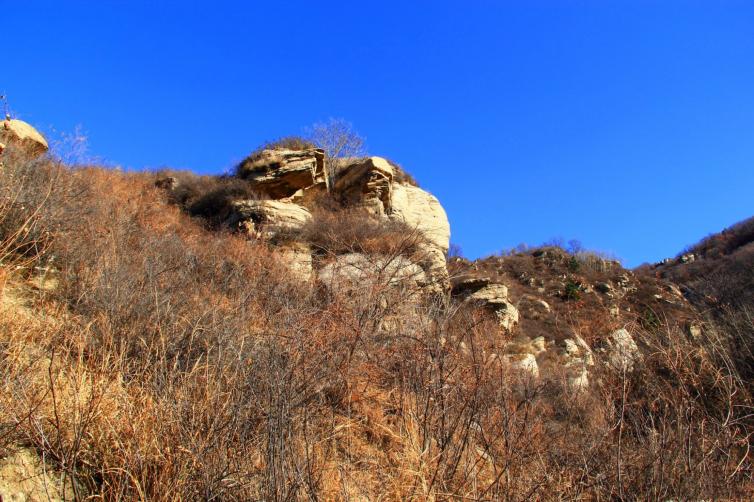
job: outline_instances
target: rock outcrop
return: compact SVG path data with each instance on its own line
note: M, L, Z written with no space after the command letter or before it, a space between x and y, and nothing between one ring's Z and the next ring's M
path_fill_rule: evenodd
M241 200L232 203L232 211L227 223L233 227L243 228L251 235L258 238L273 239L283 234L290 234L300 230L312 217L310 212L305 208L295 203L279 200Z
M332 191L336 198L349 205L366 208L370 213L387 217L404 223L410 228L415 229L426 238L428 242L445 253L449 248L450 228L447 215L437 198L421 188L403 183L395 182L396 169L385 159L380 157L370 157L345 167L337 177L332 187Z
M402 184L393 185L390 214L391 218L404 222L407 226L420 232L433 245L444 252L448 251L450 236L450 228L447 216L442 206L436 197L418 187Z
M287 242L279 246L276 250L282 261L288 268L293 276L305 282L311 280L313 273L313 264L311 247L307 243L295 242Z
M519 322L519 313L517 309L509 300L507 286L500 284L489 284L474 292L467 297L466 301L478 304L494 312L502 328L509 331Z
M626 329L622 328L611 333L606 339L604 343L598 350L601 353L605 354L607 363L612 369L621 372L629 372L633 370L636 363L640 361L642 357L638 347L631 334Z
M0 154L6 148L16 144L29 154L35 156L44 154L49 149L48 144L44 137L33 127L27 123L21 120L6 118L0 126Z
M238 175L250 181L259 192L274 199L289 197L301 190L309 189L317 185L325 185L324 151L320 149L294 150L283 149L268 149L260 152L243 161L238 167Z
M403 223L417 234L418 250L412 258L414 264L422 273L421 285L427 292L446 293L449 289L446 255L449 246L450 228L446 213L436 197L420 188L405 183L397 168L381 156L362 159L341 159L337 173L325 173L324 152L318 149L293 150L285 149L268 149L254 154L238 166L238 175L247 180L255 191L274 200L234 202L227 223L235 228L242 227L255 237L273 239L282 234L289 234L303 227L311 218L310 210L316 207L316 196L329 192L332 198L346 207L361 208L370 214ZM337 266L347 275L354 275L362 260L348 254ZM320 278L333 276L333 265L327 265ZM299 263L303 251L296 252Z
M393 185L394 169L385 159L378 157L371 157L346 166L338 174L332 186L332 192L340 201L350 206L362 207L372 214L383 216L391 214L393 195Z
M564 339L558 348L559 362L565 370L568 387L575 391L582 391L589 387L589 368L594 365L594 359L592 350L584 340L578 335L574 335L573 338Z

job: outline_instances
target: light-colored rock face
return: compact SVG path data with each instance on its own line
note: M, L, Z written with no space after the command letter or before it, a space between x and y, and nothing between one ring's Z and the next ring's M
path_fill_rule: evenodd
M384 159L379 157L371 157L343 167L333 182L332 191L338 200L351 206L361 207L376 215L389 215L392 202L392 194L394 170L390 164Z
M476 303L493 311L496 315L501 327L509 331L519 322L519 313L517 309L508 299L508 289L505 285L499 284L489 284L471 294L467 297L466 301Z
M420 188L394 181L396 171L385 158L371 157L347 166L337 175L332 187L333 194L340 200L350 205L362 207L377 215L386 215L396 220L404 222L408 226L416 229L424 235L430 243L437 247L445 253L449 248L450 228L446 213L436 197Z
M489 284L471 294L468 298L469 300L482 302L490 304L500 303L508 300L508 287L502 284Z
M332 289L357 289L373 285L382 285L394 287L402 286L418 290L427 285L427 278L422 268L405 257L400 256L392 259L384 257L368 257L359 253L350 253L337 256L335 260L319 270L318 277L320 281Z
M574 337L561 342L559 349L560 363L565 370L567 381L569 388L575 391L582 391L587 389L589 384L589 375L588 368L594 365L594 361L593 352L585 341L579 335L574 335Z
M67 480L64 490L60 472L55 472L51 465L45 465L37 453L30 449L25 448L16 451L4 459L0 459L0 501L7 502L56 502L66 500L75 500L71 480Z
M362 208L374 215L399 221L416 230L419 238L418 251L411 259L414 266L423 270L426 292L448 293L449 281L445 256L449 246L450 228L446 213L437 199L421 188L396 182L396 169L386 159L379 157L360 159L339 159L342 166L332 178L325 171L324 152L318 149L303 150L269 149L261 152L243 162L238 169L239 176L249 181L255 190L273 199L269 201L238 201L233 203L233 212L226 222L234 228L243 227L252 235L269 239L300 229L311 216L306 207L317 207L319 198L329 192L333 199L349 207ZM509 310L503 317L506 325L510 325L512 306L502 305L497 310Z
M269 200L243 200L232 202L233 210L229 219L228 224L234 227L243 227L252 235L258 238L274 239L282 234L290 233L300 230L311 218L311 213L305 208L292 202Z
M40 155L45 153L48 149L48 144L44 137L33 127L27 123L23 121L15 119L5 119L0 126L0 153L7 147L14 144L18 144L29 153L35 155Z
M438 248L430 244L421 244L419 248L417 261L423 269L426 275L428 281L427 292L441 294L448 293L450 284L446 259L444 252Z
M450 236L450 227L447 215L437 198L420 188L409 185L399 184L393 184L390 217L403 222L408 226L419 231L433 244L444 252L448 251Z
M520 372L531 378L539 378L539 368L536 357L532 354L513 354L511 355L505 355L504 360L512 371Z
M459 277L454 277L452 281L452 291L454 295L463 295L472 292L477 291L491 283L491 279L487 277L461 276Z
M599 348L600 352L605 354L607 364L617 371L631 371L634 367L642 358L641 354L637 345L630 333L625 329L621 328L611 333L607 338L603 346Z
M273 149L262 151L252 159L248 159L241 164L238 169L239 175L251 182L254 188L261 193L276 199L290 197L300 190L325 183L324 166L324 152L319 149L298 150L278 149Z

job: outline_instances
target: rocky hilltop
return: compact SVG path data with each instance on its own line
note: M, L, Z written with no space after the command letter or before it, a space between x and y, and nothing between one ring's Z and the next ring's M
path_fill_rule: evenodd
M536 379L563 378L576 391L589 387L589 369L599 363L620 371L632 369L642 358L642 349L632 333L662 318L678 332L700 334L704 322L675 284L635 274L621 266L620 262L586 252L569 253L559 247L546 247L473 261L447 257L451 229L445 211L437 198L408 180L401 168L382 157L343 159L337 173L326 173L323 149L266 148L252 154L237 167L236 177L247 184L245 191L251 198L231 198L217 212L224 215L223 226L271 244L293 275L306 282L314 281L332 288L359 287L376 275L392 288L440 295L445 302L452 301L490 313L496 319L500 332L495 354L508 369ZM311 227L326 234L330 229L315 224L326 205L332 219L347 219L349 225L366 225L368 221L385 228L396 222L409 240L387 253L373 253L353 242L351 247L321 246L311 239ZM179 178L172 176L156 180L156 184L171 193L182 190ZM591 326L599 318L599 327ZM377 236L388 240L391 235Z
M748 499L752 494L751 334L746 330L749 282L731 281L748 255L750 226L739 226L664 263L628 271L615 259L581 249L546 246L516 249L478 260L448 255L451 229L442 203L393 161L373 156L330 156L315 143L289 140L268 144L249 155L229 176L199 176L188 172L130 173L93 166L69 166L48 153L46 140L28 124L8 118L0 130L0 292L0 500L519 500Z
M280 250L283 261L290 264L295 275L306 281L315 277L319 279L355 281L368 269L409 276L426 291L448 292L449 284L445 257L449 247L450 227L446 213L436 197L408 181L401 168L380 157L342 159L337 173L326 173L324 151L317 148L294 150L283 148L268 148L255 153L237 167L237 179L245 185L243 192L248 198L232 196L215 210L225 227L268 242ZM328 233L332 228L315 228L319 221L327 218L343 220L342 224L381 227L398 236L404 249L398 250L405 260L400 267L390 263L397 257L365 252L361 242L322 244L312 233ZM156 181L157 186L163 187L170 193L181 192L182 182L174 175ZM403 271L404 266L416 270Z

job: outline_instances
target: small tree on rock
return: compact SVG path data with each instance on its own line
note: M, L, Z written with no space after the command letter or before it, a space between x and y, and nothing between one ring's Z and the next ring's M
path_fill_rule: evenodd
M312 142L325 151L325 170L328 189L332 184L339 171L345 166L349 159L366 156L365 140L353 128L352 124L343 119L331 118L324 122L316 123L311 128L309 136Z

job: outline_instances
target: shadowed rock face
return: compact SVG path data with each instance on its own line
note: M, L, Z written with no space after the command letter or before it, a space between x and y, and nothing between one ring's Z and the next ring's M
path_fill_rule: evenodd
M337 176L332 187L332 191L340 201L349 205L361 207L376 215L386 215L391 214L393 187L394 168L384 159L379 157L371 157L346 166Z
M324 152L320 149L297 150L281 149L264 150L241 163L238 168L238 174L252 183L259 192L274 199L290 197L300 190L325 183L324 162Z
M44 137L33 127L27 123L23 121L15 119L5 119L0 126L0 154L6 148L15 145L19 146L29 154L34 155L43 155L48 149L48 144Z

